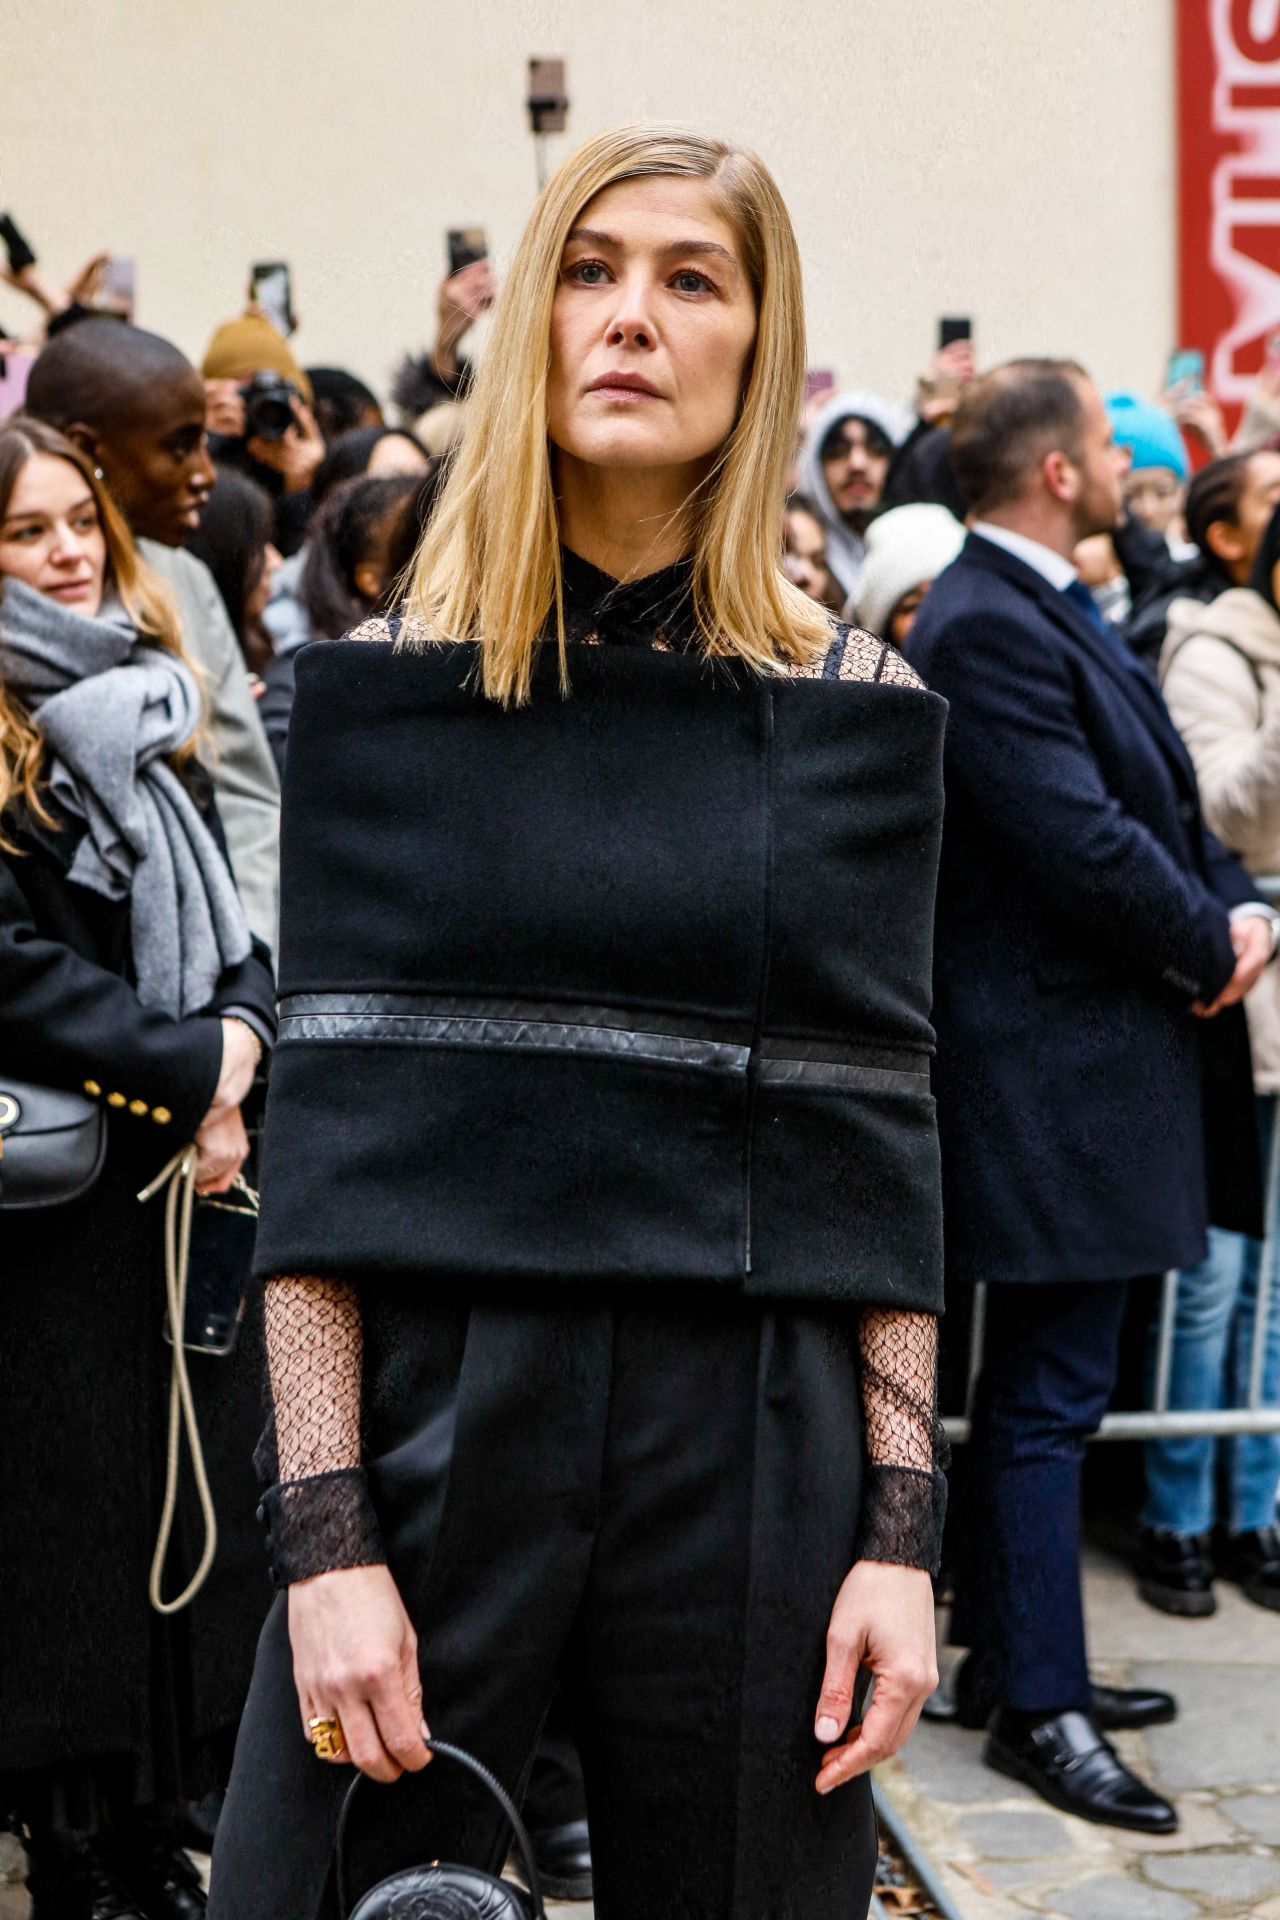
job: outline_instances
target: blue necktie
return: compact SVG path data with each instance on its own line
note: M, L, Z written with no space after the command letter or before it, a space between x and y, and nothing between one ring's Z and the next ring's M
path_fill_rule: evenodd
M1154 690L1155 683L1149 671L1133 652L1117 629L1109 623L1101 613L1090 591L1083 581L1077 578L1061 591L1063 596L1074 603L1089 620L1096 632L1102 636L1109 651L1126 668Z
M1110 635L1111 629L1099 610L1091 592L1082 580L1078 577L1062 590L1063 595L1074 603L1094 625Z

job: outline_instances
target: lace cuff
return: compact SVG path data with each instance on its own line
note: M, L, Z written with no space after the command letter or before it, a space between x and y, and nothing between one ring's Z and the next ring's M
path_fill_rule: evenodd
M386 1556L364 1469L352 1467L278 1483L267 1490L257 1511L265 1526L272 1573L277 1587L284 1588L327 1571L385 1563Z
M915 1567L936 1575L939 1567L942 1534L947 1502L947 1481L940 1468L930 1471L893 1465L868 1465L855 1554L855 1558Z

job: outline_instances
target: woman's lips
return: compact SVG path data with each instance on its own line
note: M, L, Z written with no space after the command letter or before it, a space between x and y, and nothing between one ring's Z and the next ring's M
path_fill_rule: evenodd
M661 397L650 390L623 385L597 385L588 390L590 394L612 401L627 403L635 403L655 400Z

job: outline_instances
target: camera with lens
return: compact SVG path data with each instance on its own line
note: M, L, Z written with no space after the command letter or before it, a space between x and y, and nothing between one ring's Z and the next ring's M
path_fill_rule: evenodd
M279 441L294 421L293 403L303 397L298 387L276 371L263 369L257 372L239 388L245 407L245 439L258 438L269 441Z

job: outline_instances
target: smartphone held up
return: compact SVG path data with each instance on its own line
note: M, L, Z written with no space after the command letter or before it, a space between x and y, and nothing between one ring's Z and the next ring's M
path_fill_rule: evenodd
M253 304L261 308L278 332L287 338L295 332L297 323L292 301L291 276L288 263L281 261L255 263L251 268L250 299Z
M482 226L448 229L447 236L448 275L453 276L468 267L489 257L489 252L486 231Z

